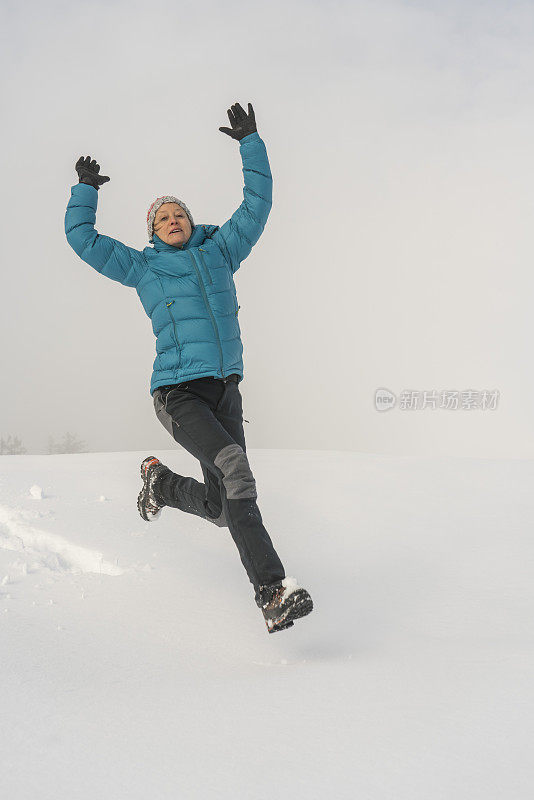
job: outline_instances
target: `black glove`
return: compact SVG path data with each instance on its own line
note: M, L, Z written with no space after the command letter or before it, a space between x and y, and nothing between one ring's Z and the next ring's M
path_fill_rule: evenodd
M257 131L254 111L250 102L248 105L248 114L244 110L239 103L235 103L227 112L232 128L220 127L219 130L225 133L234 139L239 140L252 133Z
M98 190L99 186L110 180L110 177L98 175L100 167L95 160L88 156L86 158L80 157L75 166L77 172L79 177L79 183L84 183L92 186Z

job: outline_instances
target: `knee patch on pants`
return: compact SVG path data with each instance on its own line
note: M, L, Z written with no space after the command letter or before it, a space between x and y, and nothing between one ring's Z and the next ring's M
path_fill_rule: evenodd
M220 450L214 460L215 465L220 469L223 475L222 479L226 492L228 500L236 499L253 498L257 497L255 481L250 468L247 456L241 446L237 444L231 444Z
M207 520L212 523L218 527L228 527L228 524L226 520L225 514L223 509L218 517L214 518L210 517L206 517Z

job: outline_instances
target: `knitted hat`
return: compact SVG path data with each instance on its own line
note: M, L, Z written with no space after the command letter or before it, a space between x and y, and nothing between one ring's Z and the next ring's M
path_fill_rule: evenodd
M153 243L154 227L154 221L156 213L160 206L166 203L177 203L186 213L193 229L194 227L194 223L190 212L185 203L173 196L163 196L157 198L151 205L147 214L147 227L149 242Z

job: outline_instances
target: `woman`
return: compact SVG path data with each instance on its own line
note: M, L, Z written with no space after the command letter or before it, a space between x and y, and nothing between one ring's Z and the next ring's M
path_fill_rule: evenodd
M147 217L148 239L153 245L140 252L94 230L98 190L110 178L99 174L100 166L88 156L75 163L80 182L72 188L64 222L68 243L85 262L107 277L136 289L144 309L151 319L156 340L156 355L150 389L158 419L181 446L200 461L205 483L174 473L153 456L146 458L141 465L142 488L138 498L138 510L145 521L155 520L165 505L194 514L230 530L264 616L269 634L292 626L294 620L311 612L313 605L309 593L288 577L264 527L256 499L256 485L246 455L241 396L238 385L244 375L236 290L233 275L261 235L272 205L272 180L265 146L257 131L252 105L248 103L248 113L237 103L227 111L231 127L218 129L239 142L244 174L244 201L224 226L196 225L185 203L172 195L160 196L150 206Z

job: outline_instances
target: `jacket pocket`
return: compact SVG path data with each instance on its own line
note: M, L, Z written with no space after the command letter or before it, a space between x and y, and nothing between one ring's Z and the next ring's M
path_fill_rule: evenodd
M178 337L176 320L175 319L172 310L175 300L165 301L173 329L175 343L177 351L178 358L177 371L180 367L182 358L182 346Z
M212 279L211 274L206 264L206 262L203 255L204 251L200 248L199 249L199 255L205 275L206 279L209 284L213 284L213 280Z

